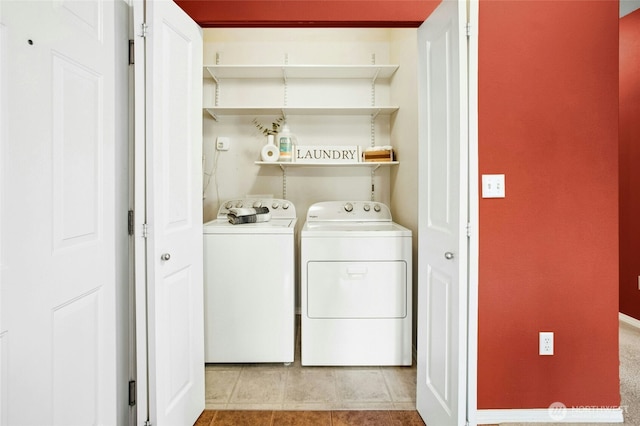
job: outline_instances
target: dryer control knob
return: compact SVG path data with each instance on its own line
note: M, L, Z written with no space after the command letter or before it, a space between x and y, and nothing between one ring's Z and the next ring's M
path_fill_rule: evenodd
M279 203L277 202L273 202L271 207L274 209L277 209L279 207Z
M287 209L290 207L289 203L285 203L287 202L283 203L282 208L286 210Z
M344 206L344 210L348 212L354 211L353 210L353 205L350 203L346 203Z
M369 212L370 210L370 206L369 204L365 204L363 207L364 211Z
M242 202L237 202L235 206L237 208L242 208L243 206Z
M233 207L233 206L232 202L228 202L223 206L227 209L229 209Z
M380 205L376 204L375 206L374 204L374 211L376 212L380 212L381 210L381 209Z
M254 208L258 208L262 206L262 202L258 201L254 202L253 206Z

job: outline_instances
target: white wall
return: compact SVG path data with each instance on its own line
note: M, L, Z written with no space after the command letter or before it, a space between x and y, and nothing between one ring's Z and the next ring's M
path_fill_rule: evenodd
M400 111L393 117L391 135L393 143L397 150L400 164L391 170L391 207L395 221L412 230L413 238L412 250L413 258L413 297L414 327L413 333L415 344L417 308L418 246L418 209L417 205L418 193L418 124L417 73L417 34L416 29L398 29L391 32L390 59L393 63L401 64L392 83L391 92L392 103L399 105Z
M7 36L2 13L3 7L2 2L0 2L0 147L5 146L7 137L7 121L8 107L6 99L7 85L8 58L7 51ZM0 273L0 424L6 424L7 414L7 374L8 370L7 355L7 332L6 327L3 323L2 301L4 284ZM0 223L2 223L3 207L1 197L0 200ZM0 148L0 164L4 164L3 150ZM3 248L2 244L0 243L0 259L4 257L2 252ZM0 173L0 187L3 186L4 178ZM0 242L3 241L2 228L0 225Z
M218 53L220 64L295 64L371 64L373 54L377 64L388 64L390 54L389 29L204 29L204 64L214 64ZM271 194L276 197L283 197L282 171L277 167L258 167L255 163L266 140L251 123L254 116L221 117L217 122L204 114L204 139L205 171L217 171L205 191L204 210L205 221L214 218L220 201L250 194ZM369 168L291 168L287 170L287 198L293 202L298 212L299 226L303 224L308 207L315 202L327 200L368 200L371 196L371 174ZM297 136L299 145L370 145L370 117L346 116L290 116L288 120L291 130ZM348 96L363 97L366 103L370 97L370 83L355 88L354 82L339 81L335 84L325 85L316 90L312 87L296 87L296 82L289 82L288 106L295 106L307 102L314 105L323 105L349 103ZM220 88L220 105L250 105L282 103L282 84L278 82L266 89L256 86L248 91L232 91L229 83L223 81ZM375 200L390 204L389 169L384 167L375 172ZM390 139L389 117L378 116L376 120L376 145L394 144ZM216 136L231 137L230 151L216 153L214 146ZM211 105L214 99L215 83L205 83L204 106ZM390 104L389 92L380 86L376 91L376 104ZM277 117L257 116L261 122L269 122Z
M379 168L375 174L375 199L391 205L393 197L411 202L408 206L396 206L394 214L409 218L408 212L416 209L415 173L417 169L415 77L415 29L204 29L204 64L240 64L338 64L371 64L373 55L377 64L400 64L391 84L391 93L384 85L376 87L376 104L396 104L401 106L399 112L390 117L377 116L375 140L376 145L395 145L397 156L409 162L405 165ZM277 116L221 116L217 122L204 113L204 138L205 172L216 171L205 191L205 221L214 218L220 201L249 194L273 194L276 198L283 195L282 171L277 167L261 167L254 164L266 140L251 123L254 117L267 124ZM299 222L304 222L306 211L310 204L324 200L369 199L371 179L369 168L314 168L287 169L287 197L297 206ZM370 119L366 117L289 116L288 122L300 145L370 145ZM304 103L329 105L353 102L353 98L362 96L368 101L370 85L354 87L354 81L339 81L316 90L312 87L296 87L294 82L289 83L288 106ZM282 103L282 84L277 82L267 88L252 86L250 90L234 90L233 84L223 81L219 90L219 105L250 105ZM210 80L205 83L204 106L213 105L215 97L215 84ZM225 152L215 152L215 139L219 136L230 137L231 149Z

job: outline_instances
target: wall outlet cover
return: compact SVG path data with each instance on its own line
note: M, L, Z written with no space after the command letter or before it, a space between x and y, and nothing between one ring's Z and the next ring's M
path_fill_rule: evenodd
M225 151L229 150L230 146L230 139L227 137L217 137L216 142L216 149L219 151Z
M539 332L539 355L543 355L547 356L550 355L554 355L554 332Z

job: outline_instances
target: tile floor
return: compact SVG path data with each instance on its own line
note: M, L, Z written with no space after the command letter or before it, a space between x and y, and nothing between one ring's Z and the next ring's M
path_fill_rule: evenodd
M298 362L289 366L279 365L206 365L206 408L217 410L402 410L415 410L415 398L416 372L414 367L302 367Z
M206 377L206 408L210 410L403 410L415 410L416 367L395 367L317 367L301 366L300 359L299 333L297 333L295 356L295 361L289 365L279 364L207 364L205 371Z

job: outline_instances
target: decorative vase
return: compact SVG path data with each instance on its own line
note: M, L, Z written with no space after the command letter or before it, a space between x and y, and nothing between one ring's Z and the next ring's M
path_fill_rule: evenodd
M279 157L279 150L275 143L275 135L269 134L267 137L267 143L262 149L261 153L261 157L264 162L276 162Z

